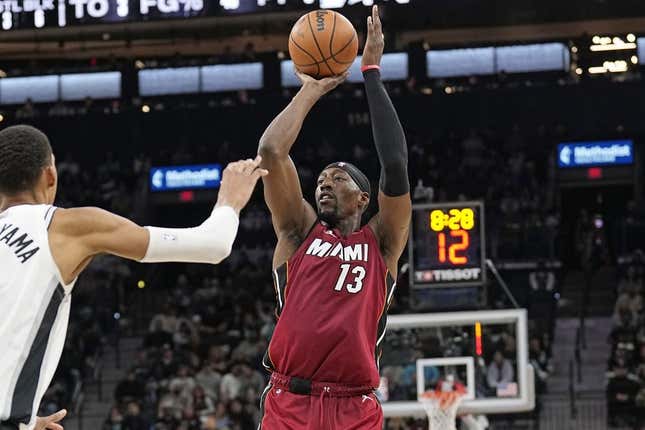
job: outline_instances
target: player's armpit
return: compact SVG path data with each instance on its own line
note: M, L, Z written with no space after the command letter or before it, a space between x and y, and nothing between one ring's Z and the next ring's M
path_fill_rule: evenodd
M394 277L397 273L398 261L407 243L409 232L412 209L411 199L409 193L394 197L388 196L380 190L378 195L379 211L369 222L370 226L375 233L379 241L382 253L386 261L387 266Z

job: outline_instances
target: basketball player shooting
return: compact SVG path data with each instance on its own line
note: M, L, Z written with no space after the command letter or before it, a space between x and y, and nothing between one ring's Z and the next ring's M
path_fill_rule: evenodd
M0 341L3 347L0 357L0 430L19 429L42 429L63 430L58 422L66 415L64 410L45 418L36 418L40 402L56 370L64 344L69 316L72 289L79 275L95 256L106 253L146 263L165 262L218 263L229 255L238 229L239 213L249 200L256 183L268 171L258 168L261 158L230 163L224 170L217 202L210 216L200 225L193 228L175 229L139 226L131 221L103 210L91 207L60 209L53 206L57 189L57 173L50 143L43 133L30 126L13 126L0 131L0 301L4 310L0 322Z
M361 218L370 201L370 181L357 167L347 162L337 162L326 166L319 175L315 194L317 210L304 200L297 172L289 154L306 116L315 103L344 80L345 76L317 79L298 73L302 86L291 102L272 122L261 138L259 151L270 174L263 178L265 196L278 239L273 261L278 321L263 363L272 374L270 382L262 396L263 417L259 427L270 430L356 429L381 430L384 416L374 393L379 383L378 361L386 324L386 313L392 298L399 259L407 241L411 213L405 136L392 103L381 81L379 67L384 45L378 10L375 6L368 20L368 34L362 60L362 65L375 145L381 169L378 197L379 212L365 225L361 226Z

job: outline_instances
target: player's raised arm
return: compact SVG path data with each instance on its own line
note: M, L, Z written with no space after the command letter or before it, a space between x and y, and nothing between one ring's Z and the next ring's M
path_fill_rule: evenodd
M259 178L267 174L267 170L258 168L262 158L257 156L256 160L247 160L229 164L224 171L217 203L210 216L199 226L192 228L174 228L142 227L127 219L98 208L90 207L67 209L58 209L54 215L49 231L49 238L53 255L60 270L65 282L72 282L95 255L107 253L143 262L173 262L218 263L229 255L236 236L239 222L239 212L247 203Z
M395 275L399 258L407 242L411 213L411 204L407 166L408 162L407 146L404 132L395 109L380 78L380 63L384 46L384 38L377 6L374 6L367 23L368 35L362 58L362 67L375 144L381 168L378 199L380 212L369 222L381 241L381 249L391 272Z
M286 237L303 237L316 219L316 214L312 207L304 200L296 168L289 155L291 148L296 140L306 116L314 105L323 95L332 90L346 79L346 74L334 77L317 80L307 75L297 72L298 76L302 83L302 87L288 105L270 124L260 139L259 152L263 159L262 166L271 173L263 178L265 199L272 215L273 222L279 241Z

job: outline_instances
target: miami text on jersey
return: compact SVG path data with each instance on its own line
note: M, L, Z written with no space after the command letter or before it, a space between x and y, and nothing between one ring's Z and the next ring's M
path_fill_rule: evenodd
M336 257L343 261L368 261L368 254L369 248L368 244L356 244L348 246L344 246L340 243L335 244L316 238L310 245L306 252L306 255L316 256L321 258Z

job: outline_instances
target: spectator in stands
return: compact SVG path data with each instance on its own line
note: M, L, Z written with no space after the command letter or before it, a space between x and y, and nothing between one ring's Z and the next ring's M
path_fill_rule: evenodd
M547 385L546 383L552 370L547 353L543 350L540 338L535 336L530 338L529 349L529 361L535 370L536 374L536 390L539 395L546 391Z
M638 287L630 286L629 288L625 288L616 301L614 311L613 317L615 324L620 324L623 314L630 315L631 322L634 324L638 323L639 316L643 310L643 304L641 295L639 294Z
M115 406L111 408L110 414L103 427L103 430L122 430L123 416L120 411L118 407Z
M193 389L192 396L192 408L197 415L202 416L212 414L215 410L215 404L212 398L206 394L203 388L199 384Z
M209 398L216 401L219 397L220 386L222 379L222 375L217 368L216 363L207 360L204 364L201 370L196 374L195 379L200 388L204 391L205 395Z
M172 378L169 383L169 389L174 393L178 394L183 404L190 404L193 395L193 391L196 386L194 379L189 373L189 366L181 364L178 369L177 375Z
M640 387L634 374L629 374L627 365L623 358L617 361L615 366L610 374L609 382L607 388L608 421L609 426L617 426L621 423L633 424L634 420L634 413L635 399Z
M228 401L237 398L241 393L242 383L240 378L242 374L242 367L240 363L235 363L230 367L230 371L224 375L221 382L220 391L220 399L223 401Z
M636 349L636 329L634 325L635 322L632 313L628 310L622 310L619 317L620 321L612 330L609 337L609 342L612 347L612 357L619 350L626 350L632 352Z
M114 395L118 405L130 400L142 400L144 396L144 388L140 381L136 379L136 371L132 370L128 372L126 379L121 381L116 387Z
M122 430L150 430L150 424L146 418L141 414L141 410L140 405L136 402L129 402L127 406L127 410L122 423Z
M496 390L501 387L514 381L514 370L510 360L505 358L501 350L497 350L493 356L493 360L489 365L486 372L487 376L487 381L489 388Z
M539 261L537 265L536 270L529 273L529 285L533 291L553 291L555 287L555 275L552 271L547 269L544 261Z

